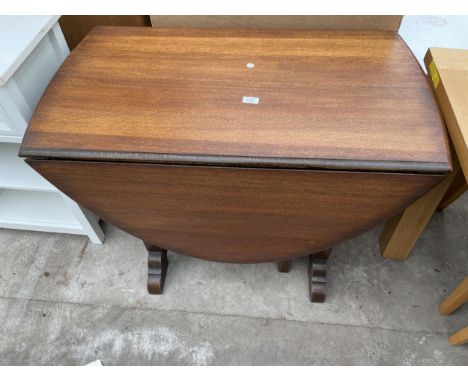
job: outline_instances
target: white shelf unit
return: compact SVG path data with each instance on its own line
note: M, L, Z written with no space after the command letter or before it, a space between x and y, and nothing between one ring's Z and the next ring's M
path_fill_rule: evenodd
M69 51L58 23L58 16L0 16L0 228L19 229L87 235L93 243L102 244L105 235L98 223L99 218L67 197L25 163L17 154L25 131L39 100L53 76L68 55Z
M13 189L28 191L38 191L55 192L56 188L25 163L23 159L18 157L18 153L20 145L13 143L0 143L0 188L8 189L15 190Z
M64 233L82 234L82 228L66 205L60 194L55 192L30 191L9 189L2 189L0 192L0 224L5 228L36 230L50 232L56 232L57 230Z

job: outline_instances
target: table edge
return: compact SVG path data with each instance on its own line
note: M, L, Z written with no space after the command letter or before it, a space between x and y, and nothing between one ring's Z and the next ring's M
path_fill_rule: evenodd
M174 154L109 151L89 151L54 149L38 149L21 146L18 155L25 158L38 159L42 158L60 160L106 161L111 162L144 163L179 165L197 165L231 167L262 168L300 169L313 170L329 170L375 172L416 173L425 174L435 174L440 175L449 173L453 170L451 162L392 161L380 160L353 160L318 158L288 158L233 156Z

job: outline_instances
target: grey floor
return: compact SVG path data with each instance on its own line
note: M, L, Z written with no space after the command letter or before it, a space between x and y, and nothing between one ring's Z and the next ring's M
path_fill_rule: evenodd
M171 253L165 293L161 296L149 296L146 291L146 251L139 240L110 225L105 226L107 237L104 246L93 245L85 237L9 230L0 230L0 364L59 364L82 365L100 358L105 365L129 364L180 365L243 364L318 364L373 365L468 364L468 346L452 347L447 342L448 334L468 324L468 306L463 307L451 316L443 317L438 313L438 304L468 273L468 194L443 212L435 216L408 261L401 263L380 258L378 244L379 227L336 248L331 259L329 296L325 304L311 304L308 300L305 258L295 261L290 274L279 274L274 264L238 265L207 262Z

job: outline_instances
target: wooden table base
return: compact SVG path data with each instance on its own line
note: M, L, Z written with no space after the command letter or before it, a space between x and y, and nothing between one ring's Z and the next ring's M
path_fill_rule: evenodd
M330 249L309 256L308 277L309 275L309 286L310 302L324 302L326 298L327 288L327 261L332 250Z
M309 283L309 293L311 302L324 302L326 298L327 288L327 261L332 250L330 249L309 255L308 275ZM278 271L285 273L289 272L292 264L292 260L288 260L286 261L278 262Z
M326 298L327 288L327 261L332 249L309 255L308 275L309 281L309 293L311 302L324 302ZM147 287L149 294L163 294L164 285L168 266L167 250L157 247L145 242L145 246L148 252L148 276ZM288 273L292 265L292 260L278 262L278 271L284 273Z
M292 264L292 260L288 260L284 261L278 262L278 271L282 273L286 273L290 272Z
M168 264L167 255L167 250L145 243L145 247L147 248L148 252L148 274L147 289L150 294L162 294L164 287Z

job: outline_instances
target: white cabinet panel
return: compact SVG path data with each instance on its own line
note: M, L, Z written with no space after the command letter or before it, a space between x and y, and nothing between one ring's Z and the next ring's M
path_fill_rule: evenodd
M87 235L93 243L102 243L104 234L99 225L99 218L84 209L63 194L26 164L23 159L17 157L20 143L34 110L50 81L68 55L69 51L58 23L58 16L0 16L0 228L22 229Z

